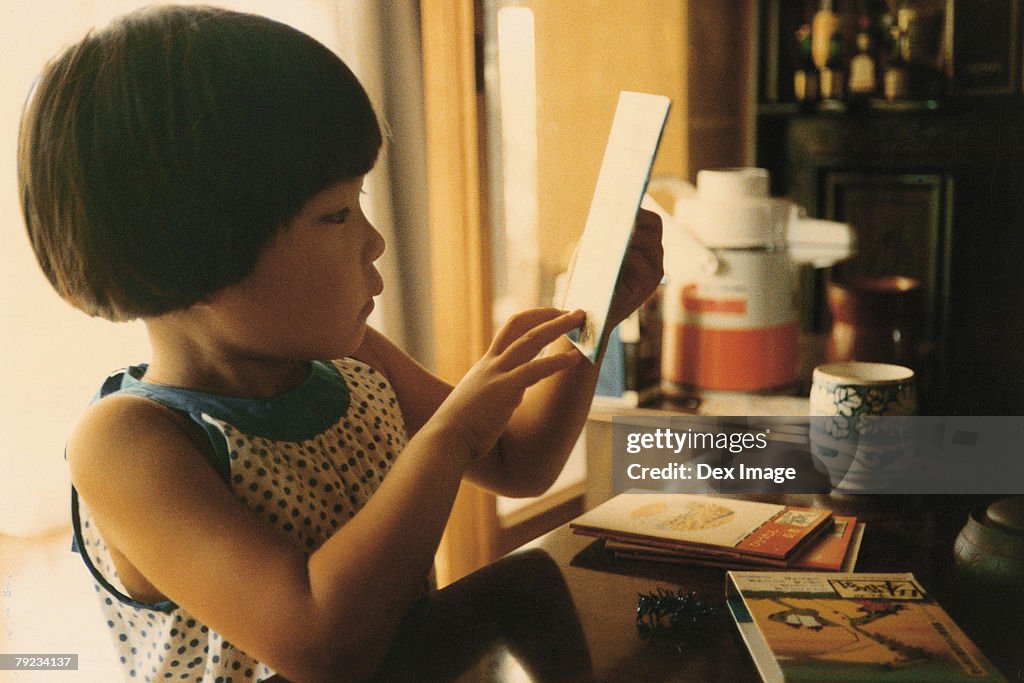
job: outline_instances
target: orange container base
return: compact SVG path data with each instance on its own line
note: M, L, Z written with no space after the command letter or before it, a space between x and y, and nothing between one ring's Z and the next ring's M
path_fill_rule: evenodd
M799 321L783 325L751 329L711 329L688 325L678 325L676 331L678 353L670 380L677 383L712 390L743 391L760 391L791 384L797 380L799 369Z

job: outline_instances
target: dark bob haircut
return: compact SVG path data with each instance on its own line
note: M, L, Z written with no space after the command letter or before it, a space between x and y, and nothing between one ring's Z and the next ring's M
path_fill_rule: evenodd
M27 105L20 130L18 179L25 221L37 260L59 295L89 314L117 321L156 316L187 307L248 275L269 238L313 195L336 182L366 174L376 162L382 134L369 99L355 76L335 54L306 34L267 18L212 8L171 6L134 12L72 46L47 65Z

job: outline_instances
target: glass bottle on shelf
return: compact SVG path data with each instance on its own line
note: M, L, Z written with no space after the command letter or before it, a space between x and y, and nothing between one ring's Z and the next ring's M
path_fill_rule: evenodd
M838 32L840 19L834 9L832 0L820 0L818 8L812 18L811 28L812 50L812 57L815 65L819 71L824 71L831 52L832 37Z
M821 71L820 82L821 108L828 110L840 110L845 107L844 102L846 95L846 65L843 53L841 37L837 34L833 34L829 47L829 55L824 67Z
M871 44L870 35L866 32L862 32L857 35L856 42L858 53L850 60L848 88L850 103L862 103L874 96L877 87L876 70L876 62L871 53Z
M812 56L812 38L810 25L804 24L796 31L797 49L797 56L794 73L794 96L797 103L804 107L812 106L817 100L819 92L819 73Z
M891 43L883 79L884 97L891 102L908 98L908 86L907 67L902 55L902 34L900 29L896 24L890 27Z

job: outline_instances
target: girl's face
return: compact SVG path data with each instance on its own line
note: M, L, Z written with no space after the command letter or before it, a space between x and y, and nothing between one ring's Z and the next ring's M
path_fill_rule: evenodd
M241 281L216 292L205 302L220 333L236 351L253 358L302 360L339 358L353 353L362 342L368 316L373 308L373 297L381 293L383 286L382 278L373 264L386 247L382 237L367 220L361 209L360 198L363 180L361 176L336 183L309 199L290 222L282 227L264 248L252 272Z

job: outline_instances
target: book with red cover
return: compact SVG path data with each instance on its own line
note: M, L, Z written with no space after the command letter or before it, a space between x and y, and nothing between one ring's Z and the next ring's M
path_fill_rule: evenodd
M856 517L835 516L833 527L794 559L791 566L797 569L824 571L838 571L853 572L865 526L863 523L858 523Z
M700 550L671 549L648 545L641 542L627 542L610 539L606 541L606 547L618 557L637 560L665 562L736 569L776 566L780 569L816 571L840 571L849 572L854 570L865 525L857 522L855 517L835 516L832 528L822 534L784 565L767 564L759 558L727 557L713 557Z
M811 540L831 526L832 514L829 510L798 507L697 494L669 493L622 493L581 516L570 524L575 533L666 548L697 552L720 558L755 557L764 562L782 565Z

